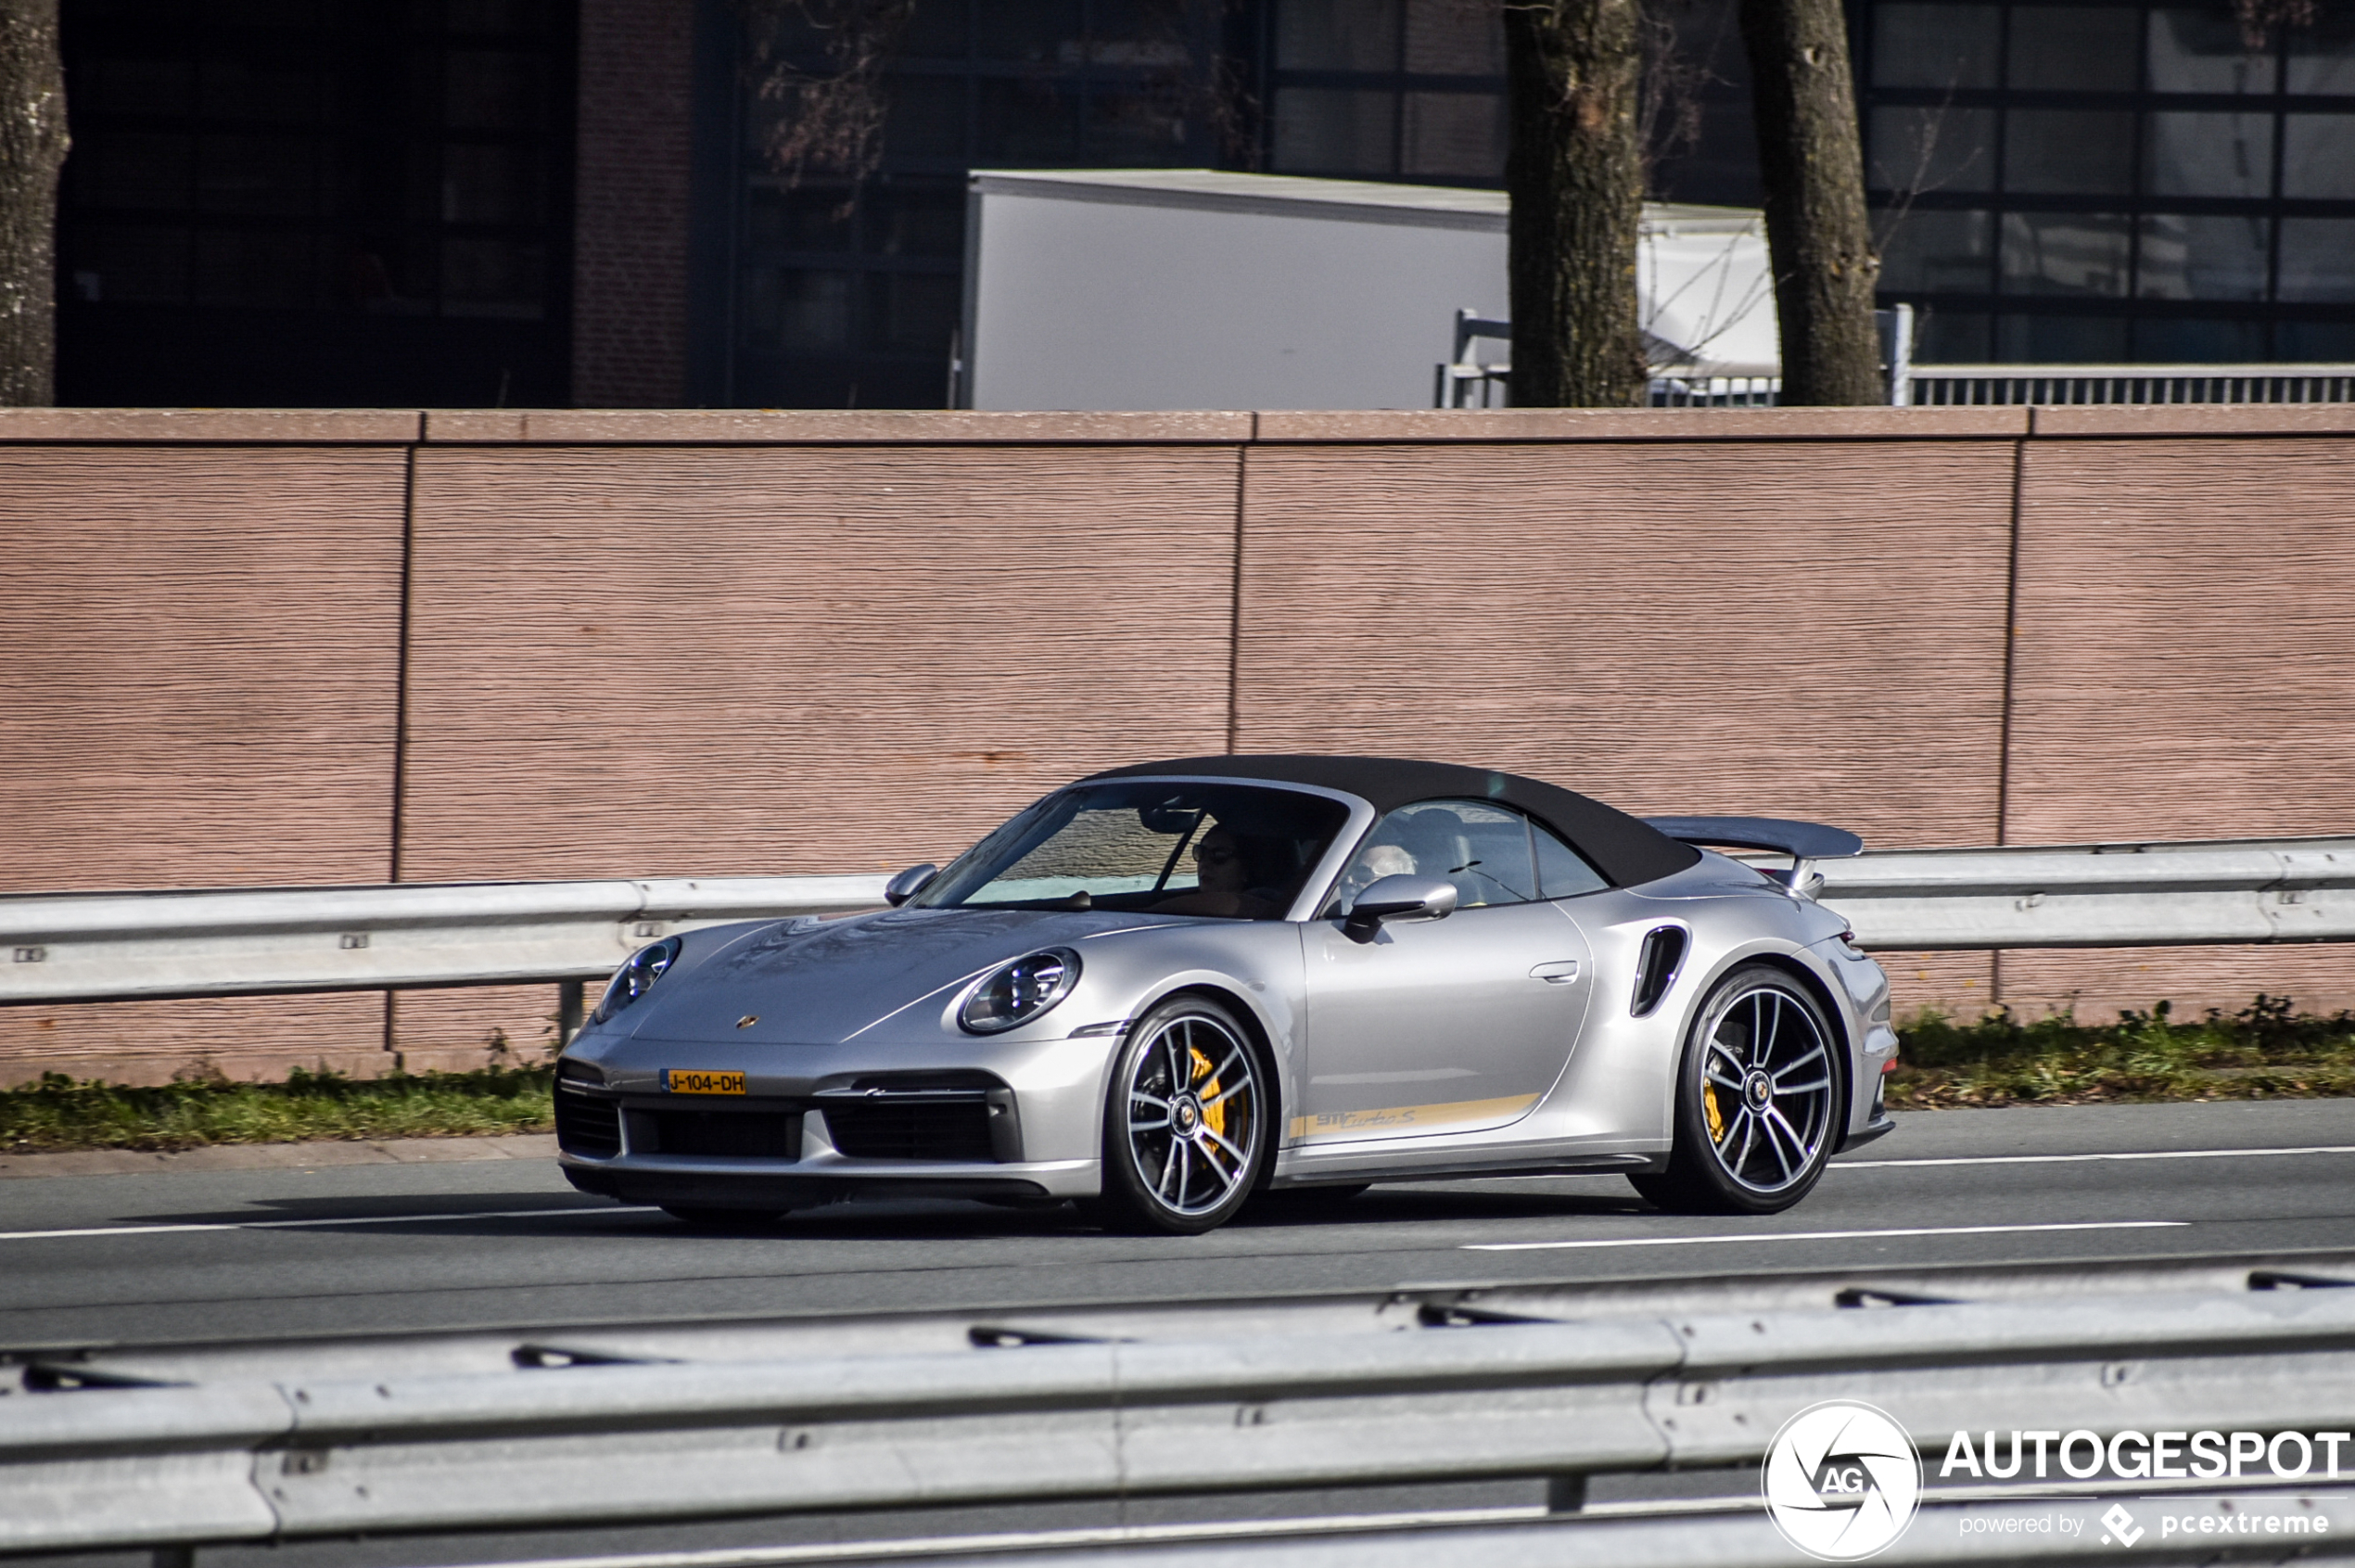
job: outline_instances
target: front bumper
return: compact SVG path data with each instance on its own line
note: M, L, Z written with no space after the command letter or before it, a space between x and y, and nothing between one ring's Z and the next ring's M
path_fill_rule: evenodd
M823 1093L794 1097L689 1097L631 1092L560 1078L556 1097L560 1166L576 1188L628 1201L708 1207L805 1207L857 1194L1055 1198L1091 1196L1100 1191L1099 1161L1093 1158L1026 1159L1014 1093L1001 1083Z
M1098 1161L1048 1162L1012 1166L897 1165L847 1160L834 1166L755 1166L682 1157L598 1160L564 1155L560 1161L568 1180L579 1190L629 1203L669 1206L761 1210L808 1208L857 1197L1053 1199L1092 1197L1100 1192Z

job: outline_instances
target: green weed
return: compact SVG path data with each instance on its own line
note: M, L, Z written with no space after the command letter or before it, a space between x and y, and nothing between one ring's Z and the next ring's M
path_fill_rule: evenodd
M2260 994L2249 1007L2229 1014L2212 1008L2196 1022L2177 1022L2164 1001L2146 1012L2124 1011L2116 1024L2082 1025L2065 1010L2026 1022L2003 1009L1968 1024L1927 1012L1901 1028L1900 1067L1888 1080L1885 1102L1893 1109L2143 1101L2178 1101L2355 1095L2355 1013L2298 1014L2289 998Z
M130 1087L49 1074L34 1084L0 1092L0 1153L19 1154L71 1149L177 1150L210 1144L546 1132L553 1128L550 1066L497 1066L471 1072L396 1073L366 1080L296 1068L283 1083L241 1083L212 1077L153 1087Z
M1886 1085L1886 1104L1902 1110L2040 1103L2355 1096L2355 1013L2299 1014L2286 998L2260 995L2250 1006L2230 1015L2211 1009L2196 1022L2177 1022L2166 1001L2107 1025L2081 1024L2064 1011L2029 1021L2001 1010L1970 1023L1927 1012L1901 1027L1900 1066ZM239 1083L214 1077L138 1088L45 1075L38 1083L0 1092L0 1154L93 1148L168 1151L211 1144L534 1133L552 1130L551 1068L519 1064L459 1073L391 1074L370 1080L296 1068L283 1083Z

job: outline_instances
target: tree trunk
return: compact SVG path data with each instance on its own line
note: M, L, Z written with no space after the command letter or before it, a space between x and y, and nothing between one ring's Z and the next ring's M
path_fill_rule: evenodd
M45 405L54 402L55 233L58 174L68 147L63 74L58 40L58 0L0 0L0 405Z
M1740 24L1752 70L1754 105L1782 356L1783 404L1860 405L1886 402L1873 310L1879 261L1873 251L1864 183L1853 86L1840 0L1740 0Z
M1636 299L1636 253L1643 177L1637 111L1640 57L1637 0L1508 0L1504 6L1509 121L1507 185L1510 198L1508 274L1512 326L1510 400L1515 406L1626 406L1643 403L1648 383Z

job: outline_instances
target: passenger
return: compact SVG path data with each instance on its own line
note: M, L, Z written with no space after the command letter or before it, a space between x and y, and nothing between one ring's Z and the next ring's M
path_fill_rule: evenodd
M1336 891L1337 911L1353 907L1358 896L1374 882L1388 875L1415 873L1419 868L1416 857L1402 846L1392 842L1377 842L1361 849L1344 873Z
M1243 845L1223 826L1213 826L1195 845L1192 851L1198 869L1198 887L1164 899L1152 906L1152 911L1250 919L1276 919L1284 912L1269 891L1252 887Z

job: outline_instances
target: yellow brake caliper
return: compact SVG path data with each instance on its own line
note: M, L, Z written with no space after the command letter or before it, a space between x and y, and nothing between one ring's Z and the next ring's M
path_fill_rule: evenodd
M1703 1094L1705 1117L1712 1143L1722 1143L1725 1138L1725 1127L1713 1083L1705 1082Z
M1200 1086L1197 1091L1203 1103L1203 1114L1204 1123L1212 1132L1221 1138L1225 1137L1227 1108L1224 1102L1217 1101L1220 1086L1209 1059L1197 1048L1189 1046L1192 1077Z

